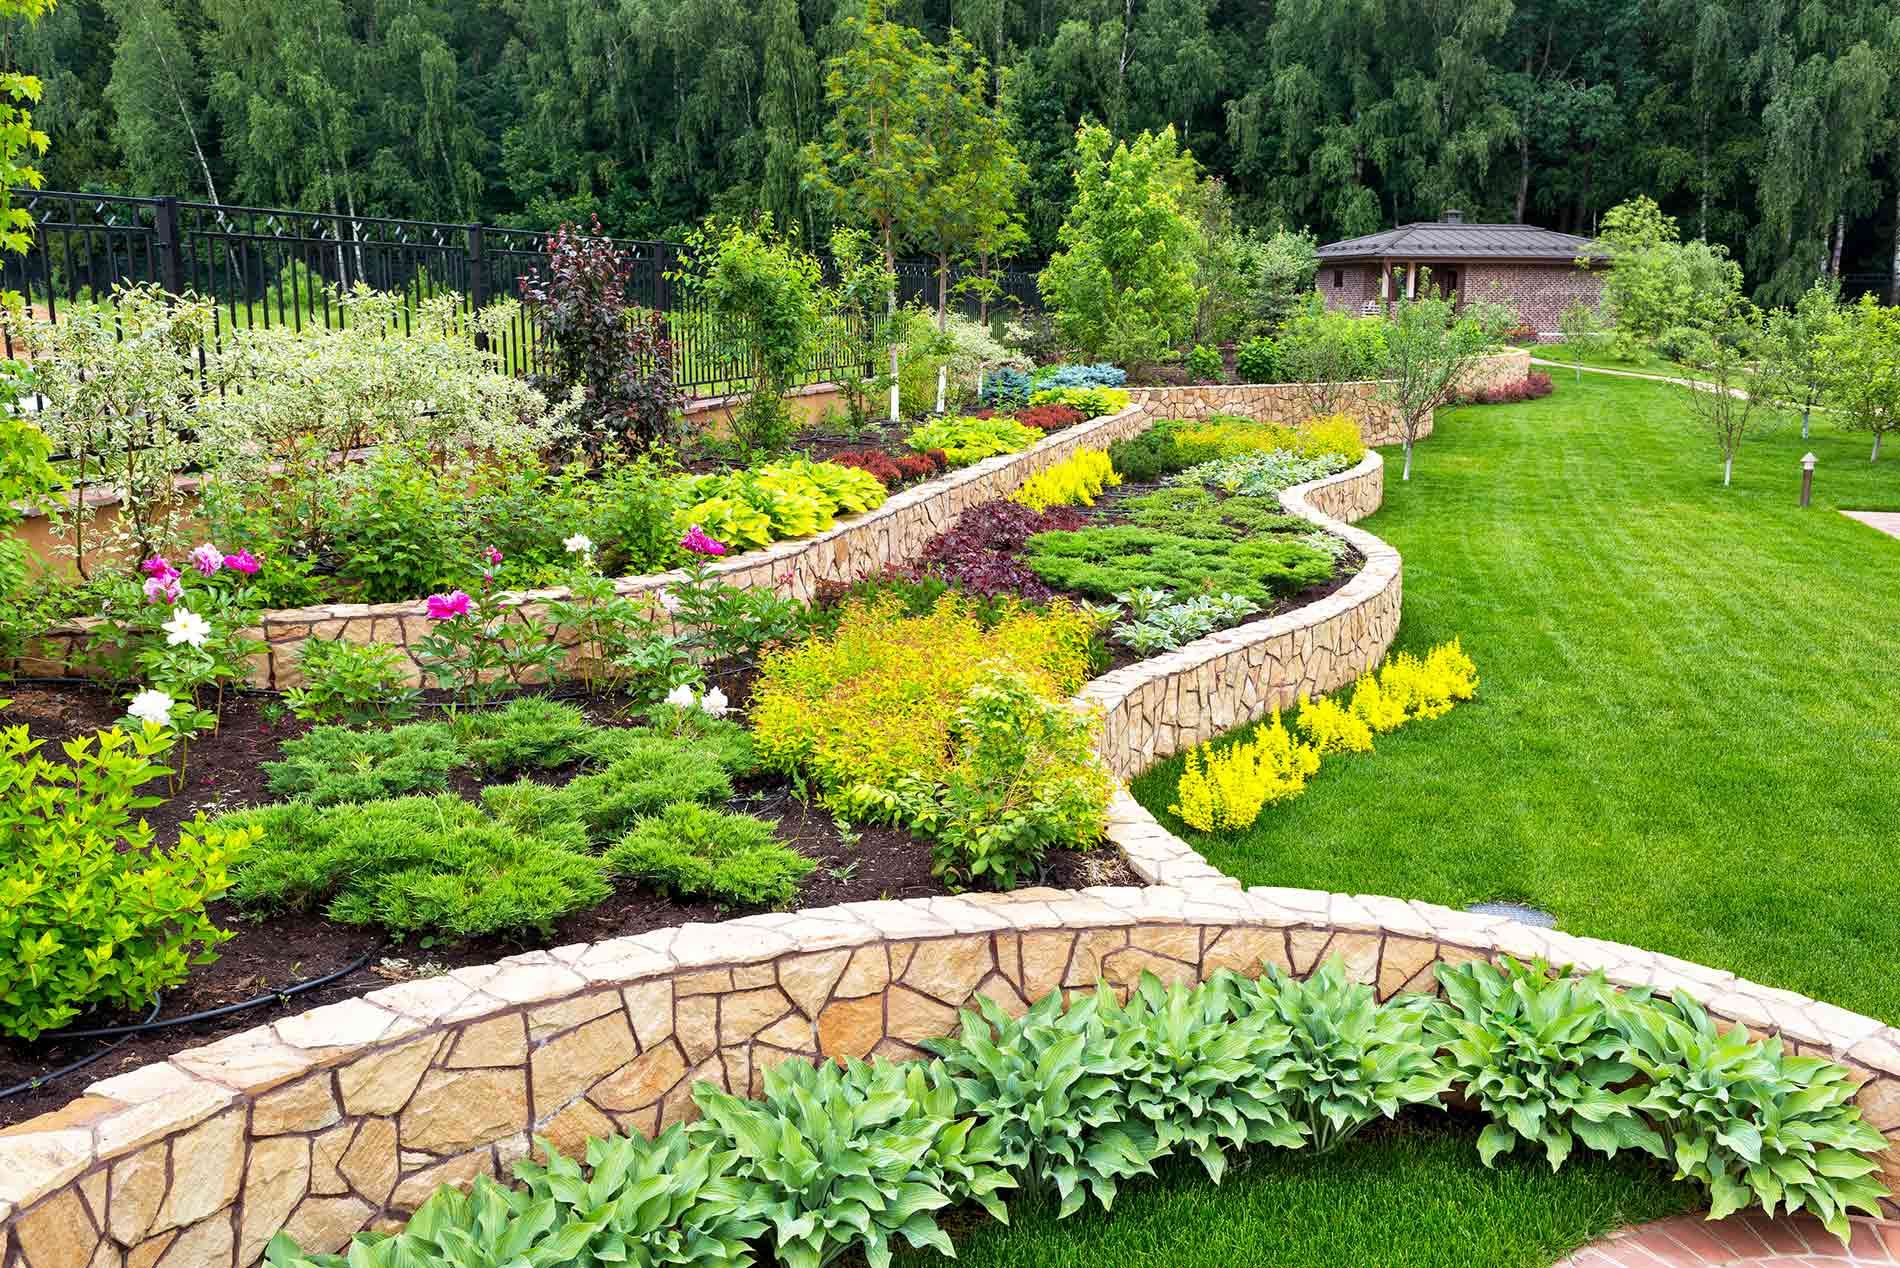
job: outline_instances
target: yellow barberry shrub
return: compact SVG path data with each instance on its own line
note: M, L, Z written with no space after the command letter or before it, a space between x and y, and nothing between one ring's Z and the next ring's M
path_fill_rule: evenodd
M1076 505L1093 505L1095 497L1108 488L1117 486L1122 482L1106 451L1086 449L1029 477L1012 496L1013 500L1036 511L1043 511L1053 507Z
M1464 653L1459 638L1454 638L1449 642L1435 647L1429 651L1425 659L1426 672L1442 683L1454 700L1470 700L1474 696L1479 680L1474 662Z
M1297 722L1298 728L1320 755L1343 752L1370 752L1373 748L1373 733L1367 721L1329 695L1310 702L1302 694Z
M1169 809L1190 826L1205 832L1242 830L1252 826L1264 805L1298 795L1320 764L1320 755L1312 746L1294 740L1275 711L1269 724L1257 727L1252 738L1216 752L1209 743L1190 750L1177 789L1177 801Z

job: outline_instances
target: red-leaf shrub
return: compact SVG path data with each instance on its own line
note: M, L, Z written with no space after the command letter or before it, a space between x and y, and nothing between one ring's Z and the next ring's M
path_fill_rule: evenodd
M1461 394L1458 399L1460 404L1494 404L1517 403L1541 398L1550 395L1553 389L1551 377L1545 373L1530 373L1524 380Z
M871 449L845 451L832 456L831 461L841 466L865 470L877 479L887 490L895 487L905 479L901 460L881 450Z
M927 541L916 562L905 571L914 579L933 577L976 595L1014 594L1033 602L1048 600L1052 591L1014 557L1029 537L1039 532L1080 529L1088 518L1073 508L1056 508L1039 513L1011 500L994 500L974 507L963 513L949 529Z
M1058 431L1085 420L1087 416L1082 411L1071 406L1056 404L1048 404L1021 409L1015 416L1020 423L1047 432Z

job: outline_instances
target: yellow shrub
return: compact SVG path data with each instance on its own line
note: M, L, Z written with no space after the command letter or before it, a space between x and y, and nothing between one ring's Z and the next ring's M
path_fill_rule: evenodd
M1173 441L1182 452L1203 460L1255 451L1291 451L1309 459L1337 453L1353 465L1361 461L1366 451L1357 419L1343 413L1310 419L1296 426L1260 421L1233 415L1217 415L1201 423L1178 428Z
M1436 718L1450 711L1456 701L1472 699L1479 681L1474 664L1462 650L1459 640L1455 639L1431 649L1423 659L1408 653L1399 653L1381 666L1376 680L1364 674L1355 685L1351 709L1376 732L1384 733L1413 718Z
M1359 420L1349 414L1336 413L1331 415L1312 418L1300 424L1296 430L1301 437L1300 449L1304 456L1312 457L1328 453L1339 453L1355 464L1363 459L1366 451Z
M1061 506L1094 504L1094 499L1104 490L1122 483L1105 450L1080 450L1067 459L1029 477L1012 496L1012 500L1038 511Z
M1331 696L1324 696L1310 702L1302 694L1297 724L1320 755L1341 752L1370 752L1373 748L1373 735L1368 723Z
M1177 789L1177 803L1169 808L1192 827L1206 832L1244 829L1253 825L1264 805L1298 795L1321 764L1319 754L1312 746L1295 741L1285 728L1276 709L1270 724L1256 728L1253 738L1216 752L1209 743L1189 751Z

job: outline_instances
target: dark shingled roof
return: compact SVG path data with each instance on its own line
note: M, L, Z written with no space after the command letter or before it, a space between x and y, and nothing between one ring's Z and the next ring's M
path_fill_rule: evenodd
M1440 221L1408 224L1377 233L1328 244L1317 249L1322 261L1387 256L1446 259L1543 259L1568 261L1590 254L1588 238L1524 224L1484 224Z

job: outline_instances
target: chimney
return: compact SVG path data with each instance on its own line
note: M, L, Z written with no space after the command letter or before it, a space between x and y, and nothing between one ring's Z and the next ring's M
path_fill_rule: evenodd
M1456 225L1464 223L1464 214L1462 210L1457 208L1448 208L1443 213L1443 223Z

